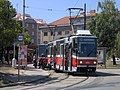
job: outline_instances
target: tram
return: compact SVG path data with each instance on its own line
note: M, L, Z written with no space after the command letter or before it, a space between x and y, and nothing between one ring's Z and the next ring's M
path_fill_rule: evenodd
M42 68L43 69L47 67L47 61L48 63L47 58L47 50L46 52L47 48L47 44L40 44L39 43L37 52L38 62L39 68Z
M60 39L53 41L49 43L48 44L48 55L47 53L48 64L50 64L52 69L59 70L65 72L73 72L77 73L82 72L86 72L91 71L89 72L94 72L96 71L97 61L97 38L96 36L92 36L89 31L90 30L79 30L76 35L74 35Z

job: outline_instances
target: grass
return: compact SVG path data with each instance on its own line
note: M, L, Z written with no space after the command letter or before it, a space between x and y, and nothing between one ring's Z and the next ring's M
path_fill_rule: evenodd
M113 62L108 61L107 60L106 65L102 65L101 63L101 65L97 65L97 68L100 69L120 69L120 62L116 62L116 65L113 65Z
M9 84L10 82L3 77L4 76L0 74L0 85Z

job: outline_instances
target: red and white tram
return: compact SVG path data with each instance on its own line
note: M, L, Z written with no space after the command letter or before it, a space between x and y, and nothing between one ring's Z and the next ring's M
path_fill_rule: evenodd
M47 56L48 60L48 64L52 66L53 69L62 71L71 72L85 72L90 71L94 72L96 71L97 61L97 37L95 36L90 35L86 34L83 35L83 33L81 34L75 35L67 37L57 40L53 41L49 43L48 44L48 54ZM87 32L86 30L82 31L80 29L80 32L85 32L83 31Z

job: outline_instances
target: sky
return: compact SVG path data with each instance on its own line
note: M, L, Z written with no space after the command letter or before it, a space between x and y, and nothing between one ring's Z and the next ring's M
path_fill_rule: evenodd
M97 10L97 7L98 1L100 1L100 2L104 0L101 0L25 0L25 7L26 5L25 12L26 14L30 14L31 16L32 17L38 19L43 19L43 21L47 22L45 23L50 23L55 21L66 16L70 16L68 8L84 8L84 4L86 3L86 12L89 13L91 9L92 10ZM15 8L16 8L17 13L19 13L23 14L23 0L9 0L13 6ZM117 8L119 8L120 11L120 0L115 0ZM77 15L78 10L77 12L77 10L72 10L72 14L70 15ZM82 10L81 12L83 12Z

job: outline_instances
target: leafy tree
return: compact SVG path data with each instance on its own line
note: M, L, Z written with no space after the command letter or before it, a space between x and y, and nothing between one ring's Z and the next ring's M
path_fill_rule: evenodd
M19 25L16 21L17 20L12 19L16 14L16 12L14 8L12 7L10 2L6 0L0 0L0 34L1 40L0 38L0 43L2 43L2 47L6 47L12 44L13 44L14 40L15 38L16 40L17 34L21 32L21 29Z
M7 47L13 45L13 43L17 41L17 37L19 33L22 33L22 28L20 24L20 23L13 19L13 18L16 14L16 11L8 0L0 0L0 36L1 40L0 38L0 43L2 43L1 47ZM30 42L29 39L28 35L25 34L25 42Z
M116 37L115 43L116 51L116 56L120 58L120 31L119 31Z
M30 35L26 33L24 35L24 40L26 45L29 45L30 43Z
M120 29L120 20L118 16L119 16L118 10L115 6L115 2L112 0L105 0L102 2L98 2L98 7L101 11L102 12L98 13L96 17L91 20L88 24L89 25L89 29L90 29L92 33L98 37L98 46L107 47L107 50L109 54L111 51L115 46L115 39L117 34Z
M22 33L22 28L19 22L12 18L16 15L16 11L8 0L0 0L0 51L2 51L2 54L4 52L5 48L12 46L14 42L17 42L18 38L17 39L18 35L18 34ZM29 35L25 34L25 39L24 37L25 41L24 39L25 43L26 43L30 42ZM2 56L0 53L0 61ZM9 52L8 48L7 51ZM7 54L8 56L8 53Z

